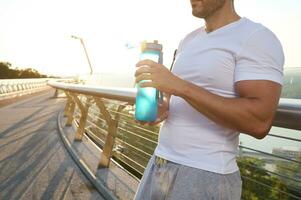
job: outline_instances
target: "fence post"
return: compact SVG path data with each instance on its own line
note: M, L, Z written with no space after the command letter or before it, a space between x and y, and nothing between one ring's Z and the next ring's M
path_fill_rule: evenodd
M67 117L68 116L68 112L70 108L72 102L72 98L71 97L68 93L68 92L64 90L63 92L64 92L67 98L67 100L64 110L64 117Z
M104 145L102 155L101 153L100 161L98 167L99 168L104 168L108 167L110 162L110 158L111 158L117 132L118 123L119 117L119 112L120 112L127 106L125 105L119 105L117 112L115 115L115 119L113 119L107 109L102 100L98 99L99 98L94 98L97 106L104 117L108 125L107 137Z
M86 100L85 107L79 99L78 96L74 96L74 99L79 108L81 112L81 115L79 123L79 127L78 127L76 132L75 139L77 141L81 141L83 137L85 127L88 115L88 112L91 105L91 98L88 97L87 102Z
M57 98L59 93L58 89L55 89L55 94L54 92L53 98Z
M74 111L75 109L75 102L74 102L72 94L68 93L70 92L65 92L68 99L67 103L66 104L65 110L66 110L67 121L65 126L71 126L72 124ZM69 101L69 105L68 103Z

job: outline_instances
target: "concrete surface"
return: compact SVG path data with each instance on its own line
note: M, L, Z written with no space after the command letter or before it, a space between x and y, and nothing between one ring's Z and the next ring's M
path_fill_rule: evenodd
M53 99L54 90L49 90L49 92L6 106L0 109L0 200L23 199L86 199L84 200L104 199L95 189L81 172L69 155L64 147L58 134L57 119L58 112L64 108L65 99L61 98Z
M131 200L133 199L139 183L139 180L130 174L118 164L112 160L108 168L98 168L99 161L102 154L102 150L94 144L88 136L84 135L81 142L75 140L76 125L73 122L73 126L64 126L67 120L61 113L59 116L59 125L61 129L62 139L65 140L66 146L71 153L74 158L83 169L87 173L94 185L98 188L101 193L106 195L108 199Z

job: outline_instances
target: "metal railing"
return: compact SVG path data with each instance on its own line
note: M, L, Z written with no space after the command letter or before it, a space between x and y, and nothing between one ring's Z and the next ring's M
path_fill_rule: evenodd
M148 161L154 150L157 144L159 127L150 127L137 124L133 117L136 89L132 88L131 89L106 87L49 82L49 85L57 89L64 91L67 97L67 101L64 112L67 119L67 126L73 123L77 123L76 140L81 141L83 134L87 134L88 137L103 150L100 156L99 167L109 167L110 159L114 159L132 174L139 178L141 177ZM275 151L271 152L254 147L258 140L254 140L254 144L241 144L239 149L238 161L243 179L244 187L243 199L301 199L301 151L300 158L298 156L287 155L285 150L281 153ZM301 100L281 99L273 125L276 127L281 127L284 132L278 133L271 132L265 139L270 139L282 141L290 141L301 145ZM285 134L290 131L294 131L294 134Z
M51 79L45 78L38 78L34 79L0 79L0 99L4 99L9 98L20 95L21 94L29 93L42 89L42 88L47 87L47 82Z

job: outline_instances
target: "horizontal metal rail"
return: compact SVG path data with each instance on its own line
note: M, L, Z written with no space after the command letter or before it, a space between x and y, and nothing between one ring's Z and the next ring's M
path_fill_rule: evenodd
M69 84L53 81L51 81L47 84L55 88L67 91L90 96L94 96L98 97L127 102L132 105L135 103L136 92L136 88L127 88L107 87L103 87L92 85L83 85L73 84L67 83ZM276 114L273 124L273 126L292 129L301 130L301 99L280 99L279 105Z
M301 139L294 138L288 137L277 135L270 133L269 132L269 136L274 137L280 138L283 139L292 141L299 142L301 143Z
M285 192L281 190L276 189L269 185L258 181L248 177L244 176L242 176L242 178L248 181L250 181L262 186L270 189L273 191L276 191L283 194L288 195L286 196L291 197L299 200L299 199L301 200L301 197L299 197L295 195Z
M48 87L47 83L51 80L54 81L54 80L57 82L62 81L66 83L70 82L74 82L74 79L63 79L43 78L30 78L28 79L0 79L0 100L12 98L26 94L29 94L37 92L42 90Z
M288 99L282 98L280 100L278 108L276 114L273 124L273 126L279 127L292 129L297 130L301 130L301 99Z
M36 89L47 86L47 82L51 79L45 78L37 79L39 78L35 79L1 79L0 82L0 96L4 96L9 95L14 93L18 93L24 91Z
M47 84L55 88L74 93L92 96L122 101L124 102L128 102L130 104L134 104L136 95L136 89L132 88L126 88L106 87L101 87L93 85L84 85L72 84L60 83L53 81L51 81Z
M269 170L259 167L253 164L242 163L242 165L245 165L253 168L258 170L262 170L266 172L280 177L286 179L294 181L298 183L301 183L301 180L290 177L283 175L282 175L278 173L273 172Z
M245 149L253 151L261 154L268 155L268 156L277 158L288 161L293 162L294 162L301 165L301 161L296 160L292 159L282 156L277 155L270 153L269 153L259 150L247 147L240 145L239 147L243 149Z

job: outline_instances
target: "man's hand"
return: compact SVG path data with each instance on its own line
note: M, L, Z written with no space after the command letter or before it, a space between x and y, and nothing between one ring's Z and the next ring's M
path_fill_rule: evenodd
M170 96L168 95L164 95L163 100L158 102L158 114L156 120L153 122L145 122L137 121L135 122L141 125L145 125L152 126L158 125L168 117L169 113L169 104Z
M169 101L170 97L169 96L167 97L163 97L163 101L161 103L159 100L158 107L158 113L157 118L154 122L150 122L147 124L151 126L158 125L168 117L169 113Z
M136 65L138 69L136 71L135 75L136 79L136 83L139 83L139 87L153 87L159 90L160 91L170 95L171 94L177 95L179 89L183 80L178 77L171 72L164 66L161 64L159 64L150 60L143 60L139 62ZM140 83L139 82L143 80L148 80L148 82L146 82Z
M149 80L152 82L144 82L139 84L140 87L153 87L157 89L163 93L163 101L158 101L158 112L157 119L153 122L142 122L138 121L136 122L142 125L148 125L152 126L160 124L163 121L168 117L170 94L172 94L175 89L175 82L181 80L170 72L166 67L160 64L154 62L150 60L144 60L137 63L137 69L135 74L136 78L136 83L138 83L143 80Z

